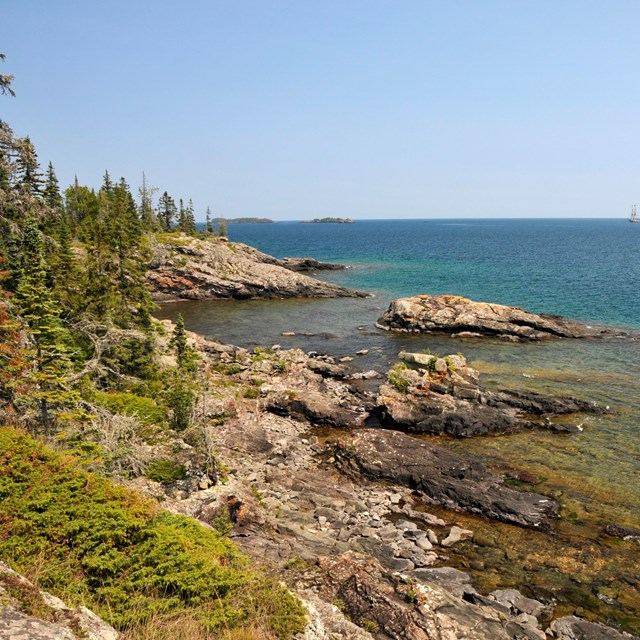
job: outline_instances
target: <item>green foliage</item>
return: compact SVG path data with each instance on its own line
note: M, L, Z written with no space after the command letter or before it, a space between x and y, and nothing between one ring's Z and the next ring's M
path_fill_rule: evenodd
M158 405L154 399L126 392L96 392L94 395L94 400L98 405L103 407L114 413L136 417L141 424L145 426L157 425L160 426L166 423L167 416L166 409L162 406Z
M151 462L148 467L145 474L150 479L165 484L170 484L186 477L186 470L184 466L177 464L173 461L168 459L158 459Z
M18 312L27 326L33 341L33 346L24 350L25 355L32 361L32 367L23 373L23 381L29 388L29 396L37 401L39 406L39 418L45 429L48 430L51 418L50 413L52 407L74 405L78 395L66 389L65 376L70 372L71 364L69 355L71 339L70 334L63 328L60 316L60 307L47 284L47 276L44 259L42 237L34 218L28 218L23 235L23 269L13 301Z
M248 387L244 389L242 394L244 398L253 399L255 399L259 397L261 392L259 387L251 386L253 387Z
M0 555L20 573L38 575L40 586L72 604L86 604L115 627L133 629L149 618L189 611L204 629L213 633L243 625L259 614L268 631L283 639L290 638L305 626L302 606L278 584L250 569L248 562L228 539L188 518L160 511L157 506L126 489L77 469L66 459L10 428L0 428Z
M168 407L172 410L171 421L171 427L177 431L183 431L189 427L195 399L195 394L188 384L177 371L172 377L169 387L165 393L165 399Z
M408 391L410 383L404 374L407 368L406 364L401 362L394 365L388 373L387 378L387 382L393 387L401 393L405 393Z

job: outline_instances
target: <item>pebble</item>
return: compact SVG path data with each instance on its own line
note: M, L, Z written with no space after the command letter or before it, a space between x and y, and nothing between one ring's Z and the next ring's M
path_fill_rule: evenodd
M361 355L366 355L369 353L369 349L364 349L357 351L356 354L357 355L363 356Z
M401 499L401 494L397 493L396 493L389 495L389 499L391 503L391 504L398 505Z
M438 539L436 535L431 529L427 529L427 536L429 540L433 545L438 544Z

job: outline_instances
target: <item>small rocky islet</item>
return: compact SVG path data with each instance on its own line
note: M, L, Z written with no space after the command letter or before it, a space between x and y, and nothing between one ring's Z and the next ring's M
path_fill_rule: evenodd
M420 295L393 301L382 317L377 321L376 326L387 331L445 334L456 336L492 337L514 341L532 342L556 338L595 338L621 334L607 328L595 327L567 319L556 315L532 313L519 308L484 302L478 302L456 295Z
M448 564L451 552L487 542L477 533L456 523L456 511L535 530L535 535L551 535L560 508L555 498L511 485L540 481L525 471L504 476L491 471L477 461L416 437L433 435L461 438L539 428L574 434L582 427L554 419L562 415L602 412L604 408L573 398L521 391L485 389L461 353L444 356L403 352L389 372L362 371L326 355L274 347L253 352L193 336L193 343L217 369L226 370L240 384L259 385L252 401L229 394L206 409L211 420L226 416L212 432L217 447L230 471L224 486L192 466L190 477L166 488L163 500L173 509L212 523L222 513L229 513L235 527L230 534L247 554L280 568L312 614L307 638L611 638L631 638L630 634L590 621L590 613L553 589L499 589L483 594L474 589L471 575ZM149 282L158 299L317 297L365 294L296 279L297 273L337 267L308 258L279 261L242 245L219 245L217 252L231 251L220 264L215 254L196 246L160 248L155 254ZM456 296L421 296L394 302L378 324L383 329L413 331L435 330L415 308L437 307L437 327L444 332L536 341L557 337L590 338L602 335L601 331L553 316L539 316L508 307L473 302ZM176 259L185 261L186 283L172 276ZM407 308L414 309L414 319L408 322ZM277 273L277 287L269 280ZM472 307L477 319L468 319Z

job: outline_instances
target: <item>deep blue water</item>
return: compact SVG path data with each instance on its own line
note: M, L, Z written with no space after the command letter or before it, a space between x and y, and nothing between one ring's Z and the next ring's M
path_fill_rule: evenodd
M323 276L344 285L381 293L383 298L411 295L451 293L479 300L517 306L536 312L555 313L586 321L621 326L640 328L640 225L632 225L625 219L538 219L532 220L493 219L489 220L406 220L358 221L352 224L303 224L295 222L229 225L229 239L251 245L280 258L290 256L311 256L323 260L342 262L353 267L348 272Z

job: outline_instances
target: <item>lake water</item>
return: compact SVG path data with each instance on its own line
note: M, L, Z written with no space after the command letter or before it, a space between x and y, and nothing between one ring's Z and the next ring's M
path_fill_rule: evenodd
M595 543L604 522L614 522L640 528L640 301L640 227L625 220L434 220L358 221L353 224L308 224L292 223L229 225L229 240L249 244L277 257L309 256L350 265L348 270L322 273L318 277L375 294L367 299L185 302L163 306L157 315L172 318L182 312L188 330L243 346L274 345L324 351L337 356L352 355L361 348L371 350L353 364L384 371L402 349L442 354L462 352L481 373L484 384L574 395L612 408L608 415L576 417L585 429L580 435L559 435L541 431L464 440L438 439L453 449L475 455L498 471L527 469L544 479L538 490L561 496L563 520L557 525L561 541L572 548ZM554 313L587 322L625 329L632 335L600 341L557 340L538 344L515 344L492 340L390 334L374 328L375 321L394 297L422 294L459 294L477 300L518 306L534 312ZM633 560L638 549L623 548L599 548L596 554L611 572ZM619 619L640 614L640 601L627 602L624 615L607 614ZM598 608L607 599L589 587L598 597L587 608ZM601 570L592 576L594 582L605 580ZM298 335L282 337L289 330ZM620 609L616 600L611 611Z

